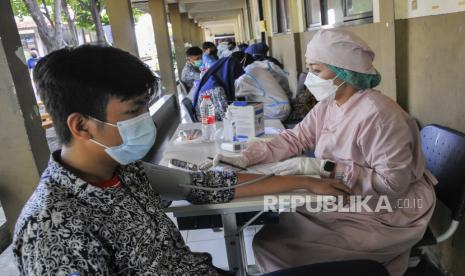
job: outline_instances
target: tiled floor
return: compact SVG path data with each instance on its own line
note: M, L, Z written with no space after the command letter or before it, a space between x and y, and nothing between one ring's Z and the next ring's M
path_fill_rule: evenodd
M19 275L19 272L15 264L11 246L5 250L5 251L0 254L0 275L5 276L15 276Z
M199 230L180 231L186 243L193 252L207 252L211 254L213 258L213 264L217 267L227 269L228 265L223 231L216 232L211 229L203 229ZM255 234L262 226L249 226L244 231L244 240L246 251L248 265L254 265L255 261L252 248L252 241ZM177 224L171 213L167 214L177 226Z
M187 233L187 240L186 242L192 251L197 252L206 252L210 253L213 257L213 264L218 267L225 269L227 269L228 265L223 231L219 232L214 232L210 229L201 229L203 230L198 230L182 231ZM252 248L252 241L253 237L258 229L257 227L248 227L245 231L244 236L244 240L246 248L246 252L248 265L254 265L255 263Z

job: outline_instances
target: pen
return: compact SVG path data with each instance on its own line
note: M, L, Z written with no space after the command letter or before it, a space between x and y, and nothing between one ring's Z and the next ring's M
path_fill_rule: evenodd
M220 163L231 166L232 167L243 170L247 170L248 169L240 166L238 166L228 162L222 161L220 159L219 163ZM215 158L211 157L208 157L208 159L212 160Z

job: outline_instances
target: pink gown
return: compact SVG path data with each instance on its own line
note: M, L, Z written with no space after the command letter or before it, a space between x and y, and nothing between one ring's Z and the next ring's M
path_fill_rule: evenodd
M387 195L393 207L393 212L382 211L378 213L333 212L310 213L304 207L298 208L296 213L281 213L279 224L264 226L254 239L253 247L257 264L265 272L306 264L329 261L356 259L371 259L384 263L391 275L402 275L407 268L409 253L412 246L421 239L433 212L436 200L433 186L438 182L425 166L425 160L422 152L420 134L415 121L392 100L375 90L366 90L354 94L343 106L338 106L334 99L325 100L316 105L295 129L285 131L268 143L253 143L244 152L245 157L253 164L274 162L300 155L307 150L314 150L316 158L335 160L337 171L344 172L344 183L350 187L355 195L368 196Z

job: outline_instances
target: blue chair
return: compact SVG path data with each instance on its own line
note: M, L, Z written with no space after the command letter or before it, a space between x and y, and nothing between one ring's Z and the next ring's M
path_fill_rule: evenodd
M435 236L429 226L421 241L419 241L413 248L438 244L447 240L455 233L465 213L465 134L452 129L432 124L425 126L421 131L423 151L427 162L427 167L433 174L438 179L438 183L435 187L437 198L451 211L451 223L446 231L438 236Z

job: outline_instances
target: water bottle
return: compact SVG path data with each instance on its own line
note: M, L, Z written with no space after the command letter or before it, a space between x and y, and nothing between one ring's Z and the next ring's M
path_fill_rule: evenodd
M214 141L215 138L216 124L215 109L213 103L212 103L210 95L203 95L202 97L202 101L200 107L201 118L202 128L202 136L204 141Z

